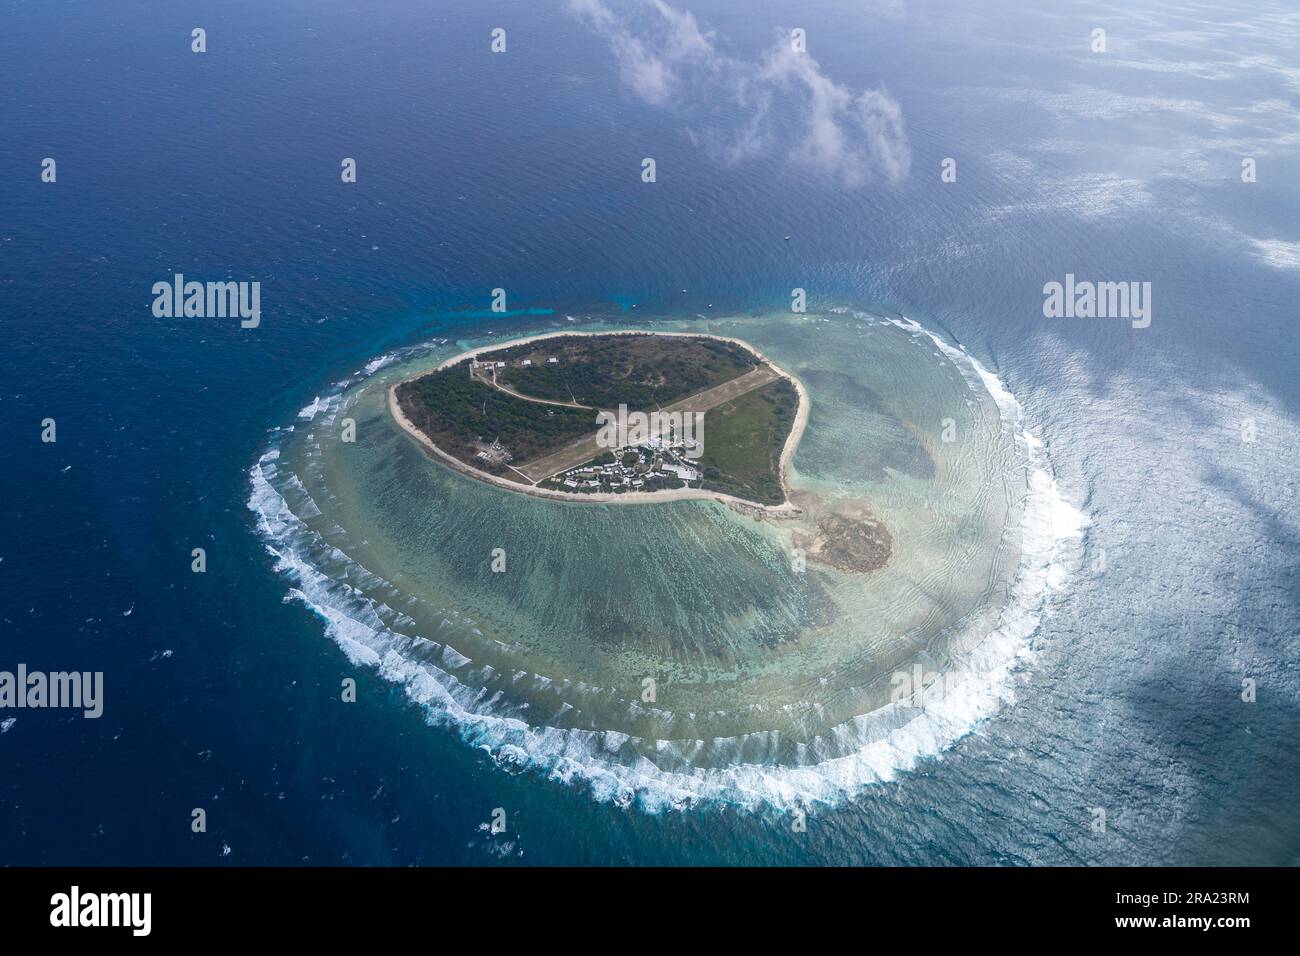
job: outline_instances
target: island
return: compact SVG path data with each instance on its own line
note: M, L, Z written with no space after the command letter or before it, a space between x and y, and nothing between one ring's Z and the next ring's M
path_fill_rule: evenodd
M685 498L712 498L771 516L793 516L802 512L791 500L786 472L807 420L808 396L798 380L742 340L707 334L631 331L602 333L558 332L519 339L465 352L420 375L389 385L388 402L393 419L435 459L479 480L529 494L578 502L645 502Z

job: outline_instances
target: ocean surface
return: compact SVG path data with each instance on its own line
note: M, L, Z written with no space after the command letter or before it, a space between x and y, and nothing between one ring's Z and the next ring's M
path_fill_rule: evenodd
M0 669L104 671L104 712L0 711L0 864L1294 864L1300 862L1300 507L1297 502L1300 257L1300 12L1285 4L862 3L422 2L2 3L0 14L0 436ZM989 694L920 738L835 774L777 773L857 753L858 739L812 756L749 744L661 761L689 777L689 766L778 768L686 789L592 773L591 749L556 751L467 729L428 685L368 659L364 646L414 604L360 632L306 584L322 556L287 544L264 490L349 395L461 344L567 327L722 328L732 322L809 378L815 411L794 469L808 481L872 488L927 476L890 421L904 409L960 408L991 424L980 463L1008 463L997 486L969 471L971 497L1011 551L1048 556L1030 568L970 550L984 576L949 581L990 615L1028 606ZM546 601L589 619L599 585L533 583L486 603L457 550L497 519L514 534L573 522L436 471L407 445L362 430L363 462L319 472L338 500L311 499L358 551L328 570L362 596L405 573L472 624L516 624ZM175 275L261 282L262 321L153 316L151 286ZM1151 320L1043 317L1043 285L1066 279L1151 282ZM740 534L723 508L689 502L664 519L714 550ZM713 605L691 598L669 655L695 660L717 634L697 624ZM444 513L403 521L420 484L463 506L460 538ZM787 612L756 592L754 633ZM584 520L650 524L644 509ZM595 704L582 717L636 735ZM808 316L789 312L793 288L807 290ZM342 158L357 159L357 182L340 181ZM494 288L506 289L509 312L491 311ZM507 30L507 52L491 52L494 27ZM343 679L357 680L357 702L340 701ZM41 182L43 158L57 160L57 181ZM191 52L193 28L206 29L206 53ZM807 52L792 54L792 29L805 30ZM276 490L299 517L313 506Z

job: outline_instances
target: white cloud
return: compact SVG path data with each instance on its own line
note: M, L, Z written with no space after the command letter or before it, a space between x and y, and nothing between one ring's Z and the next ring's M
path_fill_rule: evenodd
M854 91L831 80L808 52L794 52L788 32L779 30L766 54L755 64L719 51L713 33L702 30L692 13L672 6L664 0L622 0L617 12L601 0L566 0L569 10L605 40L616 61L622 82L644 101L654 106L675 108L692 117L687 134L719 162L735 165L782 147L789 160L849 188L861 187L879 177L896 184L909 173L911 158L901 107L883 88ZM701 127L693 120L698 113L716 117ZM725 124L715 118L726 113Z
M599 0L566 0L570 11L585 22L606 40L615 56L623 82L647 102L657 105L667 103L680 84L678 69L695 61L705 61L714 53L710 40L699 28L692 13L674 9L660 0L641 0L641 8L655 15L644 36L638 36L629 19L621 19Z
M814 167L838 179L848 186L859 186L869 180L873 168L879 168L892 183L905 176L910 166L910 154L899 104L881 90L869 90L856 94L827 78L809 53L795 53L791 44L780 38L769 52L760 72L762 78L784 87L794 87L806 96L807 129L796 152Z

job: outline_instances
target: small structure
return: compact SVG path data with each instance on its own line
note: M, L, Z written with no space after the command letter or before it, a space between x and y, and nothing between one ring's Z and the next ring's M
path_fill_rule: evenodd
M556 357L552 356L547 358L547 364L557 364L558 360Z
M528 367L532 365L532 359L524 359L521 363L523 367Z

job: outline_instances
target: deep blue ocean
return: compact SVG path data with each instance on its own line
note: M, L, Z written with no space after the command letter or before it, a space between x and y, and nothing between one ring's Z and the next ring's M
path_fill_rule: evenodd
M1300 525L1296 465L1300 457L1300 13L1292 3L888 2L277 0L0 3L0 666L105 672L104 717L24 710L0 734L0 864L1300 864ZM326 387L391 349L436 337L550 328L566 316L787 310L793 287L807 288L810 310L845 306L903 313L968 350L1012 389L1048 450L1064 495L1090 517L1083 568L1052 604L1013 705L923 767L814 814L797 840L787 818L717 807L653 814L594 801L579 787L505 771L423 716L374 672L354 669L273 570L248 509L248 473L269 435ZM261 281L262 322L153 317L151 286L174 275ZM1152 321L1044 318L1042 286L1065 277L1152 282ZM813 73L793 74L781 52L792 28L805 29ZM496 806L511 807L510 840L492 839L480 828ZM344 676L359 679L359 704L338 703ZM190 573L192 548L206 548L208 573ZM507 289L510 313L489 311L495 287ZM340 182L341 158L357 159L357 183ZM191 833L192 808L207 809L207 833ZM57 159L57 182L41 182L43 158ZM657 182L641 182L642 158L656 159ZM43 419L57 420L57 443L41 442ZM494 27L507 30L507 52L491 52ZM207 52L191 52L193 28L206 29ZM957 159L956 182L940 181L943 159Z

